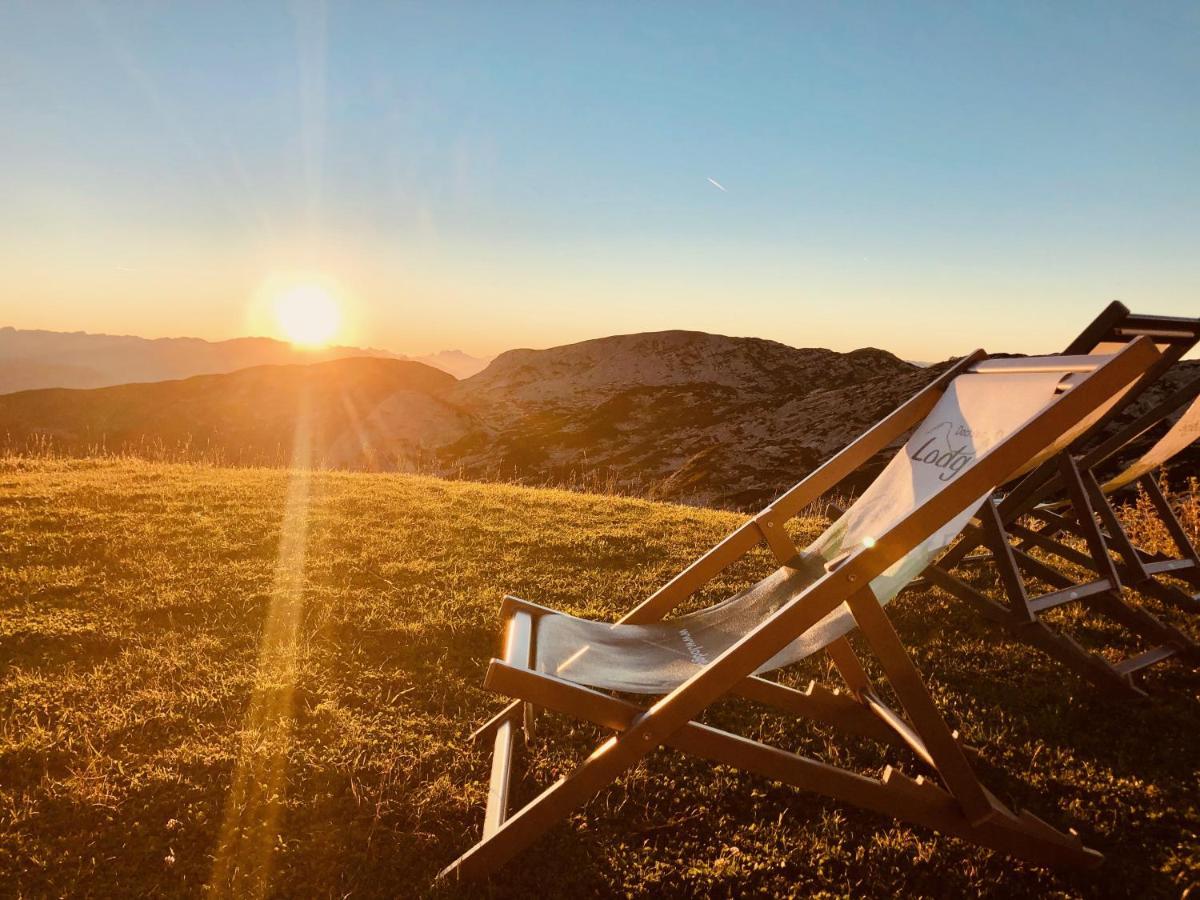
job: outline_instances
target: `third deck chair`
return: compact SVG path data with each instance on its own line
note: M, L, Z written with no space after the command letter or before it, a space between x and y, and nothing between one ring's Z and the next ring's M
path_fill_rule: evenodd
M929 827L1042 864L1095 864L1100 855L1028 813L1011 811L979 782L962 747L940 715L887 616L883 606L951 540L994 488L1063 447L1161 358L1151 341L1139 339L1111 356L991 360L980 352L964 359L712 549L616 624L582 620L509 596L501 607L504 658L491 661L484 686L517 699L477 733L494 739L494 757L482 839L442 872L443 877L486 875L536 840L538 836L655 749L664 745ZM905 744L937 777L912 779L890 768L878 780L695 722L704 709L725 696L737 696L857 734ZM510 816L509 803L514 747L522 716L536 706L565 713L614 731L575 769ZM882 451L911 432L907 442L859 500L812 545L800 552L785 532L785 522ZM782 566L773 575L714 607L666 620L680 603L763 541ZM850 698L813 686L805 693L761 677L825 649L852 692ZM846 637L855 628L872 650L906 715L884 705ZM662 695L646 708L606 692Z
M1110 505L1088 487L1089 473L1110 460L1132 440L1186 402L1190 384L1162 401L1146 413L1118 430L1108 424L1200 340L1200 319L1132 314L1122 304L1112 303L1068 348L1070 352L1106 352L1138 337L1153 339L1163 354L1159 362L1115 402L1072 446L1016 483L1004 496L997 496L981 506L975 520L936 565L930 566L917 584L932 583L975 608L1018 639L1038 648L1092 683L1127 698L1145 696L1135 682L1135 674L1154 664L1178 656L1196 658L1197 648L1188 636L1125 601L1121 573L1126 573L1126 582L1176 605L1187 606L1187 597L1155 577L1174 565L1182 578L1191 574L1187 553L1194 551L1155 484L1152 498L1171 533L1183 539L1184 563L1138 553L1133 562L1119 567L1108 551L1121 548L1110 545L1103 533L1087 525L1096 518L1085 513L1077 522L1087 553L1069 551L1059 557L1100 572L1101 577L1083 585L1028 553L1029 546L1040 540L1042 548L1054 551L1048 540L1054 532L1037 537L1019 523L1028 514L1046 520L1053 517L1056 501L1064 494L1073 510L1081 507L1103 517L1113 545L1121 545L1123 532L1111 524L1117 522ZM1042 613L1066 603L1084 603L1093 612L1117 622L1149 645L1146 650L1115 664L1088 650L1045 622ZM994 562L1006 602L998 602L956 575L955 568ZM1024 583L1024 575L1042 580L1056 590L1043 596L1031 596ZM1095 434L1108 426L1110 433L1099 437ZM1186 423L1172 440L1186 434ZM1013 547L1013 538L1028 542Z

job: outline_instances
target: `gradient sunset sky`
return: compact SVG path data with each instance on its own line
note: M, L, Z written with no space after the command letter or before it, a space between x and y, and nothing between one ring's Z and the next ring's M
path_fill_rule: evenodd
M845 350L873 344L912 359L936 360L982 345L991 350L1052 351L1114 297L1143 312L1200 313L1200 3L783 3L779 4L8 2L0 3L0 326L217 339L271 331L260 310L264 283L309 275L335 285L349 309L339 341L417 353L456 346L478 355L633 331L688 328Z

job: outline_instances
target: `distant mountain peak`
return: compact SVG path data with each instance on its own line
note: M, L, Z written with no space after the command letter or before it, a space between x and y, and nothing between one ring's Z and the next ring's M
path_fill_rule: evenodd
M488 401L479 414L501 422L525 407L544 409L600 402L622 391L669 387L714 390L746 394L790 396L821 388L847 385L881 375L895 376L912 372L915 368L886 351L868 348L845 354L822 348L794 348L775 341L758 338L726 336L693 331L673 330L609 336L540 350L518 349L499 354L483 371L464 381L458 392Z

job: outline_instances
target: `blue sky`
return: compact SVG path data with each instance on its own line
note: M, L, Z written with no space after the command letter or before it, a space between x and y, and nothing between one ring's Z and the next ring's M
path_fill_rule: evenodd
M0 325L219 338L270 329L257 315L262 284L280 273L314 274L336 285L350 312L344 340L414 352L458 346L476 354L656 328L691 328L843 349L874 344L920 360L941 358L982 345L994 350L1053 350L1113 297L1143 311L1196 315L1200 261L1200 4L756 4L34 3L8 1L0 9Z

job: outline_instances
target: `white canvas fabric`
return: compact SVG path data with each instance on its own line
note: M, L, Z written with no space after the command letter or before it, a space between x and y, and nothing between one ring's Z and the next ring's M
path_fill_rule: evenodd
M1129 467L1102 485L1102 489L1106 494L1117 490L1159 467L1192 444L1200 437L1200 397L1197 397L1161 438Z
M608 624L561 614L549 614L539 617L535 642L536 669L582 684L622 692L656 694L670 691L736 642L785 603L826 574L827 563L885 533L915 509L932 499L977 459L1054 401L1063 375L1056 373L970 374L955 378L933 409L879 476L848 510L790 564L725 601L699 611L648 625ZM870 584L881 603L887 603L956 537L976 509L991 493L991 488ZM844 603L760 668L760 673L792 664L821 649L856 627L852 615ZM1042 460L1069 442L1070 433L1038 456Z

